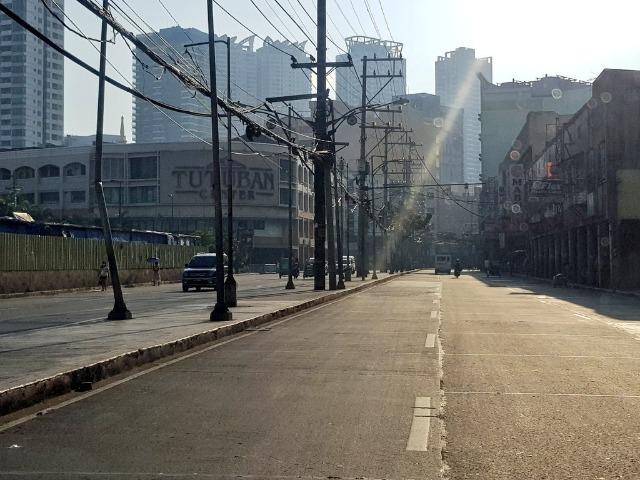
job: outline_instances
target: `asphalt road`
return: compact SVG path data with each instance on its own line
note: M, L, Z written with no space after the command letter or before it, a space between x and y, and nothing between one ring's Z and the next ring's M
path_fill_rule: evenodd
M556 289L533 282L465 275L458 279L421 272L391 281L318 308L228 338L198 351L98 385L91 393L75 393L43 406L41 412L25 412L0 420L0 478L61 479L243 478L248 479L475 479L502 480L525 479L639 479L640 470L640 302L636 299L571 289Z
M59 479L125 478L130 479L171 478L258 479L375 478L437 478L440 466L440 430L437 419L440 368L434 342L438 325L437 314L440 283L433 275L414 274L222 341L193 354L157 366L85 394L74 394L66 398L72 403L59 405L6 430L0 427L0 478Z
M0 300L0 334L27 332L44 328L103 320L113 307L113 293L110 288L106 293L96 289L91 291L66 293L54 295L11 298ZM215 291L210 290L182 292L180 283L168 283L158 287L144 286L122 289L129 309L136 315L145 315L151 313L160 313L182 307L187 310L205 303L215 303ZM257 296L280 295L286 283L286 278L279 279L277 274L253 275L241 274L235 276L238 283L238 299L247 299ZM299 292L313 289L313 280L300 277L295 283Z
M640 479L640 329L640 302L636 299L575 289L553 289L546 285L517 280L462 276L459 280L444 278L441 335L444 357L444 378L446 445L444 457L449 468L449 479L595 479Z

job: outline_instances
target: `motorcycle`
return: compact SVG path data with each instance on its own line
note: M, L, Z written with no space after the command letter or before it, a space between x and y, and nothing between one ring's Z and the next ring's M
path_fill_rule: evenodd
M461 273L461 269L460 265L456 265L454 268L454 274L455 278L459 278L459 277Z

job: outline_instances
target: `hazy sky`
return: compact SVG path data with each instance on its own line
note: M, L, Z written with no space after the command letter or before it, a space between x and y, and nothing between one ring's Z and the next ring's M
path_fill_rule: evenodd
M556 74L587 80L595 78L603 68L640 69L640 37L637 33L637 20L640 16L640 3L627 0L612 0L598 3L597 9L582 0L542 0L522 2L510 0L367 0L382 36L389 37L380 6L382 4L394 39L404 43L404 55L407 59L407 79L410 92L434 92L434 63L437 56L461 46L476 48L477 56L493 56L494 81L499 82L513 79L530 80L549 74ZM65 66L65 134L94 134L97 80L68 61ZM328 25L330 37L341 45L341 33L346 36L356 33L377 36L364 0L337 0L348 18L349 24L338 8L335 0L327 0L330 18ZM162 0L182 27L190 26L206 31L206 0ZM127 134L130 139L131 97L107 86L105 133L118 133L121 114L125 116ZM218 0L224 7L261 35L279 36L248 0ZM123 8L129 3L154 29L176 25L157 0L113 0ZM291 40L303 40L303 35L278 7L275 0L253 0ZM66 0L66 12L88 35L99 36L99 21L73 0ZM98 55L88 42L66 31L65 47L97 67ZM131 75L131 55L119 38L115 46L109 45L109 59L130 81ZM216 7L216 33L243 37L251 34ZM298 0L278 0L291 13L292 4L314 38L313 26L299 6ZM299 0L313 16L315 0ZM289 33L270 9L269 4L288 26ZM338 51L330 44L329 57L333 58ZM110 68L109 74L122 81L120 75Z

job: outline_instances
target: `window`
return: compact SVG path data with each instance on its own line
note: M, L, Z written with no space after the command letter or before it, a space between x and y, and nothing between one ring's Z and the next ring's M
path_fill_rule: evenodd
M11 171L5 168L0 168L0 180L9 180L11 177Z
M86 200L86 192L84 191L72 191L70 192L66 192L70 195L68 195L70 203L84 203Z
M288 206L289 202L289 196L290 190L286 188L280 188L280 204L283 205ZM291 196L292 206L296 206L296 198L295 194Z
M254 223L254 230L264 230L265 228L265 221L263 220L255 220Z
M58 204L59 202L59 192L42 192L39 194L40 202L40 203L45 204Z
M25 166L23 166L15 170L14 174L16 179L25 179L34 178L35 174L35 172L33 168Z
M124 197L125 191L119 187L105 187L103 190L105 198L105 202L110 205L118 205L125 202L125 198ZM122 195L122 198L119 197Z
M103 179L124 179L124 158L103 158Z
M288 159L280 159L280 182L288 182L290 169L290 166L292 166L292 162ZM296 174L294 166L292 173L293 174L292 181L295 182L296 180Z
M129 197L129 203L133 204L152 203L156 202L157 199L156 188L155 186L139 186L137 187L129 187L128 191Z
M138 157L129 159L130 177L132 179L153 179L157 178L157 156L151 157Z
M60 175L60 168L54 165L49 164L43 166L39 168L38 173L39 177L42 178L59 177Z
M64 168L64 177L77 176L82 176L86 175L86 166L78 162L67 164Z

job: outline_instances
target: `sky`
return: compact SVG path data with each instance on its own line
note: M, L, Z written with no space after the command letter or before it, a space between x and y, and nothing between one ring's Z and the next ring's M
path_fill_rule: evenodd
M459 47L475 48L477 57L493 57L493 82L536 79L545 75L561 75L582 80L592 80L605 68L640 69L640 37L637 33L637 20L640 16L640 3L627 0L610 0L598 3L596 9L583 0L539 0L535 2L506 0L327 0L329 37L341 46L343 36L362 34L377 37L376 29L368 13L369 8L382 37L402 42L407 63L407 83L409 93L425 92L434 93L434 63L438 56ZM97 79L68 61L65 65L65 134L94 134L97 96ZM154 29L173 26L194 27L206 32L206 0L113 0L125 10L129 4ZM314 38L315 28L301 8L300 3L314 17L315 0L252 0L290 40L303 40L303 34L278 6L278 1L296 19L306 20L305 30ZM124 115L127 137L131 138L131 97L108 85L106 92L105 133L118 133L120 125L120 117ZM249 0L216 0L259 35L281 38ZM108 57L113 66L108 66L108 74L121 81L131 81L131 54L119 37L115 45L109 44ZM66 12L86 35L99 37L100 21L74 0L66 0ZM66 31L65 48L94 66L98 66L98 54L89 41ZM215 6L215 29L217 33L246 38L250 33ZM333 58L339 51L329 43L328 58ZM163 3L174 18L164 10Z

